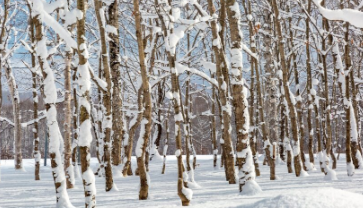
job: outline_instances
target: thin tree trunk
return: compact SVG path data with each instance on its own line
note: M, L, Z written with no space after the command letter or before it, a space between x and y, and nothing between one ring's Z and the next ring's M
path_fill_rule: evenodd
M72 149L72 163L73 169L75 172L75 177L79 177L79 172L77 156L78 137L79 133L78 124L78 103L77 88L74 84L73 89L73 110L72 119L73 129L72 136L73 134ZM75 68L73 74L72 79L73 83L76 83L77 79L77 71L76 73L77 68Z
M115 167L121 164L121 143L123 135L123 120L122 105L121 86L120 79L121 81L120 60L119 36L118 23L119 18L118 11L118 0L114 0L109 6L108 10L109 22L108 24L116 28L117 34L111 33L109 35L110 39L109 43L110 65L112 77L112 113L112 163Z
M33 90L32 94L33 98L33 117L34 121L33 132L34 139L33 154L35 165L35 180L40 180L40 176L39 174L40 170L40 166L41 154L39 150L39 138L38 131L39 133L38 116L38 103L37 82L37 73L33 70L31 71L32 75L32 86ZM33 17L29 17L29 21L30 25L29 34L31 42L33 46L31 54L32 69L35 69L36 65L36 54L34 53L35 49L34 50L35 42L35 38ZM0 113L1 111L1 88L0 86ZM31 11L31 5L27 4L29 11L30 13ZM0 78L1 76L1 68L0 70ZM1 82L0 80L0 84L1 86ZM1 44L1 39L0 42ZM1 62L0 65L1 67Z
M148 181L148 174L145 167L145 152L148 142L151 129L151 114L152 110L151 95L149 81L146 66L142 34L141 18L141 14L139 8L139 0L134 0L134 9L136 29L136 33L138 45L138 49L140 65L142 79L143 101L144 107L143 118L141 122L141 129L139 138L135 149L136 153L138 167L140 175L140 183L139 200L146 200L148 197L149 182Z
M169 133L169 116L170 108L167 115L167 116L165 120L165 124L166 134L164 142L163 153L163 161L162 174L165 174L166 164L166 159L168 147Z
M18 87L15 80L12 69L8 62L6 61L4 65L5 65L5 76L7 80L8 83L13 110L14 124L14 157L15 169L23 169L22 160L22 136L21 121L20 102L19 98L20 99L18 91Z
M66 62L66 67L64 71L64 78L65 96L64 100L65 110L64 115L65 113L64 124L64 167L66 175L67 183L67 189L70 189L74 187L75 180L74 179L74 172L72 164L71 166L72 152L72 139L71 141L72 133L71 129L72 119L72 115L71 96L72 96L71 92L72 88L71 83L71 65L72 55L70 51L66 51L66 58L65 64Z
M216 121L216 105L215 107L216 100L216 96L215 87L213 87L212 92L212 99L213 99L212 103L212 107L211 130L212 142L213 160L213 167L216 168L217 166L218 149L217 142L217 138ZM213 79L215 75L213 73L212 77Z
M308 18L305 19L305 23L306 31L305 29L306 47L306 56L307 84L308 104L308 112L307 123L309 135L308 150L309 148L309 161L311 165L313 165L312 169L313 167L314 169L314 162L313 141L313 132L314 134L312 122L313 120L312 116L313 114L313 96L311 95L312 87L312 78L310 60L310 41L309 43L310 37L310 23ZM311 6L311 0L308 0L308 2L307 13L310 14ZM318 123L315 124L318 125Z
M283 88L285 93L284 95L287 101L291 122L293 138L294 161L295 173L297 177L299 177L301 172L302 166L301 162L300 149L299 132L296 111L296 107L295 109L293 98L290 93L291 93L289 88L288 81L288 74L289 72L287 67L286 66L286 62L283 37L281 28L280 23L279 21L274 21L275 23L275 28L277 32L278 47L279 49L281 59L280 63L282 68L283 86ZM277 3L277 0L272 0L272 6L274 11L275 17L280 17L279 10Z
M138 113L134 123L131 123L131 129L130 127L129 133L124 142L126 143L125 148L126 161L123 168L122 172L124 177L125 177L128 175L132 175L131 159L133 146L133 140L136 129L137 129L141 122L143 114L143 94L142 87L140 87L138 91Z
M225 54L223 50L222 44L214 44L212 46L216 59L216 67L219 89L219 97L221 101L222 117L222 123L223 121L222 130L223 132L221 141L222 151L222 158L224 162L226 176L226 180L231 184L236 184L234 163L232 142L230 128L231 130L231 108L229 100L229 88L228 90L229 82L229 75L228 71L226 58ZM211 22L213 40L218 43L222 41L218 33L217 23L216 19ZM216 11L212 0L208 0L208 7L210 15L213 15ZM220 14L221 18L225 14Z
M52 173L55 186L57 206L68 207L73 207L70 202L66 188L66 181L64 176L64 172L63 165L61 162L61 154L59 150L60 144L60 132L57 120L57 114L56 105L57 95L54 76L53 72L48 63L46 59L48 55L46 48L46 39L43 34L42 15L40 15L40 11L34 10L32 12L33 17L33 21L36 31L35 37L36 43L36 48L46 50L36 50L36 54L38 59L39 65L42 72L44 83L44 89L48 89L43 93L44 98L47 120L47 125L49 136L50 143L49 146L49 150L51 161ZM36 4L41 4L43 2L33 1L33 8L42 8Z
M286 134L285 145L287 156L287 163L288 173L293 173L292 164L292 149L290 144L289 133L289 129L288 118L286 115L284 118L285 128Z
M103 76L107 84L106 89L103 89L103 104L105 108L105 111L103 116L102 127L104 135L104 141L103 145L105 177L106 178L105 183L105 190L109 191L115 186L113 182L113 178L111 158L111 148L110 146L111 142L112 120L112 105L111 101L112 97L112 85L111 74L108 55L107 49L106 34L105 28L106 26L102 19L106 17L102 9L102 1L98 0L94 1L95 6L95 10L99 27L101 44L101 57L102 62Z
M304 152L305 134L305 129L303 117L303 104L300 89L299 75L297 63L297 56L295 50L294 51L295 45L293 39L294 38L290 38L290 44L291 48L290 49L292 52L291 56L292 58L294 75L296 88L296 104L298 123L300 130L300 148L302 164L305 171L307 171L306 160ZM293 31L291 27L292 27L292 17L288 17L289 27L290 25L289 31L290 37L294 37ZM309 32L309 25L308 27L309 22L307 22L307 32ZM287 12L290 12L290 7L289 3L287 8L288 8ZM309 41L309 37L307 33L307 38ZM306 63L309 64L311 63Z
M267 109L264 108L263 96L261 87L262 83L262 79L260 79L260 75L257 62L255 60L256 81L257 89L257 93L259 116L264 144L265 159L268 163L270 167L270 180L276 180L275 169L275 162L276 158L272 154L272 146L271 141L274 142L277 140L277 131L276 127L277 115L277 92L275 84L275 70L273 66L273 62L272 55L273 57L272 39L271 35L273 34L271 27L271 13L269 9L264 11L265 12L264 17L266 24L264 24L264 31L266 31L263 36L264 44L263 51L263 55L265 60L264 65L264 69L268 75L266 77L266 92L268 95L266 102L268 107ZM267 119L265 121L264 111L266 111ZM255 48L252 48L253 52L255 52ZM270 135L272 138L270 139Z
M40 176L39 174L40 170L40 166L41 154L39 150L39 138L38 133L39 129L38 122L38 94L36 89L37 87L37 74L34 72L32 72L32 78L33 98L33 116L34 122L33 131L34 139L33 156L35 160L35 180L40 180ZM35 61L36 57L32 52L32 68L35 68ZM33 37L35 36L32 36L32 42L34 42ZM34 28L32 25L31 28ZM33 29L31 30L34 31Z
M323 161L323 166L325 175L330 175L330 176L334 175L334 178L329 178L332 179L336 179L335 175L330 168L330 161L332 142L332 133L331 124L332 126L331 117L331 110L329 94L328 77L327 59L327 55L324 53L322 56L323 67L324 73L323 78L324 88L325 102L324 109L325 117L325 127L326 131L324 132L325 134L326 145L325 146L324 157L325 161ZM329 31L328 20L325 18L323 18L323 28L324 26L327 31ZM322 50L326 52L326 49L325 38L322 38Z
M345 87L342 89L345 89L344 105L346 117L345 116L346 128L346 154L347 172L348 176L353 176L354 174L355 159L354 150L357 150L353 147L356 145L356 141L352 140L352 128L355 128L351 125L355 125L355 123L351 122L353 118L352 118L355 114L350 111L354 112L353 105L351 104L350 89L350 84L349 86L350 79L349 72L351 69L351 59L350 55L349 38L349 27L350 25L347 21L345 24L345 40L347 44L345 44L345 53L344 57L345 61L345 68L344 72L345 78Z
M96 196L95 181L93 172L90 166L90 147L92 139L91 129L90 112L90 83L90 75L88 63L88 57L84 55L88 53L85 38L85 22L86 18L84 14L83 16L83 17L77 20L77 34L78 52L79 58L78 75L79 95L80 93L79 102L79 137L78 144L80 153L81 163L81 169L83 180L84 191L85 197L85 208L94 208L96 205ZM87 4L87 0L77 0L77 9L86 15Z

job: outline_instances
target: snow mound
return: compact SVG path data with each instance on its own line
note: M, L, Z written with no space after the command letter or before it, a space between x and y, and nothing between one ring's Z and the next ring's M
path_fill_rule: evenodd
M336 172L333 170L329 168L327 171L327 173L324 178L326 180L338 180L337 175L336 177Z
M290 191L290 194L279 195L273 198L262 200L254 204L252 207L257 208L299 208L303 207L326 208L337 208L344 207L357 208L362 206L363 202L363 198L361 194L354 193L338 189L330 188L321 188L315 189L306 189Z
M316 169L313 163L312 163L308 160L305 161L305 166L307 167L307 171L309 171L316 170Z
M309 175L306 171L302 169L300 175L300 177L308 177Z
M255 195L261 192L262 191L260 187L255 180L249 180L249 182L248 180L244 186L243 186L241 194L244 195L249 195L247 196Z

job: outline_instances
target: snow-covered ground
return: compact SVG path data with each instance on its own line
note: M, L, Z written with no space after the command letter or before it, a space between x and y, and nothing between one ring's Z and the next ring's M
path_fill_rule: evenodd
M238 193L238 185L230 185L224 180L224 169L213 169L212 164L212 156L197 156L198 167L195 172L195 179L200 188L193 188L193 198L191 202L191 207L201 207L206 208L223 207L292 208L298 207L329 208L339 207L350 208L363 206L363 170L356 170L356 174L350 178L346 176L345 158L342 154L337 167L337 181L324 181L324 174L317 170L309 172L309 176L298 178L293 174L288 174L286 165L278 165L276 171L280 180L269 181L269 171L268 166L263 166L260 157L261 176L256 179L263 191L259 194L254 196L244 196ZM150 170L151 186L149 192L149 200L143 201L138 200L139 177L133 176L124 178L115 174L115 183L119 190L106 193L104 189L104 179L96 176L97 199L97 207L111 208L158 207L180 207L181 203L177 195L176 183L177 177L175 156L168 156L165 176L161 174L162 161L154 161L150 162ZM50 167L41 166L41 181L34 181L34 161L26 158L24 165L26 172L14 171L13 160L1 160L0 204L0 208L21 208L25 207L50 208L55 208L55 192ZM84 207L83 189L81 181L77 178L76 188L68 191L72 204L77 207ZM93 157L92 164L94 170L97 166L96 161ZM134 169L136 164L133 157Z

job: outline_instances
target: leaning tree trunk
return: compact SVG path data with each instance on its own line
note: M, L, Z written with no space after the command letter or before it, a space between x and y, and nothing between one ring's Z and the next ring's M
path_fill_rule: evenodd
M284 47L284 43L281 26L279 21L275 21L275 28L277 32L277 38L278 46L280 54L280 62L282 70L283 86L284 92L284 96L286 99L288 107L290 119L291 119L291 123L293 138L294 167L295 167L295 175L299 178L301 171L302 167L300 153L299 129L298 126L296 110L294 103L295 103L294 98L291 96L289 87L288 76L289 70L286 65L286 61ZM278 7L277 0L272 0L272 6L274 11L275 17L280 17L279 9Z
M34 25L36 29L35 40L36 38L36 53L38 60L40 68L42 72L44 83L44 99L46 112L48 133L50 142L49 147L49 152L51 160L52 173L55 186L56 192L57 207L73 207L69 200L68 194L66 190L66 184L65 175L62 162L61 163L60 143L61 139L60 136L60 132L57 120L57 112L56 108L57 94L56 90L54 74L47 61L48 54L46 48L46 39L43 33L42 16L41 11L33 10L32 12ZM43 2L33 1L33 8L39 8L39 4Z
M135 150L137 159L137 163L140 176L140 181L139 200L146 200L148 197L148 191L149 187L148 174L145 167L145 152L148 142L150 134L151 128L151 114L152 110L151 95L148 75L147 71L146 66L143 42L141 20L141 14L139 8L139 4L138 0L134 0L134 9L135 19L136 33L138 45L138 51L139 55L140 67L142 79L143 101L143 106L144 110L141 125L140 135Z
M81 169L82 173L84 190L85 198L85 208L94 208L96 205L96 196L95 181L93 172L90 166L90 147L92 139L91 126L91 121L90 117L91 113L90 104L90 75L88 63L88 56L84 56L88 53L85 38L85 21L86 17L83 15L83 17L77 20L77 32L78 52L79 58L78 75L78 80L79 90L77 93L80 95L79 100L79 133L78 144L80 152L81 164ZM86 0L77 0L77 9L86 15L87 4Z
M297 60L297 55L294 49L296 47L293 38L290 38L289 50L292 51L291 57L292 57L294 76L295 80L296 92L296 103L297 115L298 123L300 130L300 150L301 154L300 154L304 170L307 171L308 169L306 165L306 160L304 152L305 134L305 128L303 116L303 109L304 111L303 104L300 89L300 83ZM292 28L292 16L288 17L289 33L290 37L295 37ZM287 12L290 12L290 4L288 4L287 7ZM307 39L309 39L309 37L307 34ZM308 45L308 41L306 44Z
M138 113L135 119L133 119L134 123L130 123L131 127L128 134L125 138L125 142L126 144L124 148L125 150L126 161L123 168L122 173L125 178L128 175L132 175L131 159L133 146L133 140L136 129L137 129L141 122L143 114L143 94L142 87L141 85L138 91L138 99L137 97L138 103Z
M236 183L233 153L233 149L230 128L231 130L231 107L229 99L229 75L227 65L226 56L223 50L221 42L222 41L218 33L218 29L217 20L213 19L211 23L213 41L220 44L213 44L212 46L216 59L216 73L219 89L219 97L221 101L222 121L223 125L221 127L223 132L221 141L222 151L222 156L223 162L220 163L225 165L225 171L226 179L231 185ZM212 0L208 0L208 7L210 15L215 14L216 10ZM225 15L222 14L221 17Z
M187 196L185 193L190 191L191 193L191 190L184 187L184 182L183 177L184 168L182 158L182 145L181 141L182 139L181 130L181 126L183 122L183 120L179 92L179 81L177 73L175 67L175 55L169 55L169 62L172 73L172 78L171 76L172 84L172 88L174 108L175 131L176 150L175 154L177 158L178 171L178 180L177 184L178 188L177 187L179 197L180 197L183 206L189 206L189 203L191 199L188 194Z
M178 72L176 68L176 57L175 50L176 52L176 47L170 44L175 44L169 42L173 34L174 26L172 22L167 25L166 26L165 21L168 16L162 15L159 12L159 18L161 19L164 36L165 44L167 45L166 50L170 70L171 74L171 92L173 96L172 100L174 109L175 131L175 140L176 148L175 155L177 159L177 178L178 176L177 185L177 191L178 195L181 200L183 206L189 206L190 201L192 198L192 190L185 187L184 182L184 174L187 174L183 171L185 170L182 157L182 134L181 130L184 119L182 114L183 112L182 110L179 86ZM159 10L166 8L158 4L160 3L156 0L155 3ZM166 6L172 8L172 0L169 0ZM168 15L173 16L173 9L170 9Z

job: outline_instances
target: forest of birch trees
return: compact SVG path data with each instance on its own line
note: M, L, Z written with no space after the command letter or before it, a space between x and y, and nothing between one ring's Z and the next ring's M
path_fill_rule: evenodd
M206 154L213 155L212 167L223 168L226 183L239 185L237 192L259 194L258 178L262 174L269 175L270 180L279 180L276 164L284 163L288 172L300 177L308 175L310 170L318 170L326 180L337 180L335 170L341 153L346 155L346 175L353 177L356 169L363 168L361 136L363 112L361 85L363 81L363 1L355 0L0 0L0 159L13 159L17 170L23 170L23 159L34 158L34 180L42 180L39 174L42 168L40 162L43 157L50 157L57 207L73 208L67 190L73 188L76 180L82 180L86 207L96 207L97 196L94 182L101 176L105 179L104 188L106 192L117 189L114 179L115 174L121 174L125 177L140 177L139 200L147 200L149 195L149 162L156 160L163 164L159 174L168 172L167 155L175 155L178 169L175 179L175 188L183 206L189 206L193 194L194 172L198 171L198 155ZM89 162L93 156L98 160L98 170L92 170ZM269 166L269 172L260 172L260 166ZM261 153L264 159L260 165L257 158ZM132 157L136 158L136 164L132 164Z

